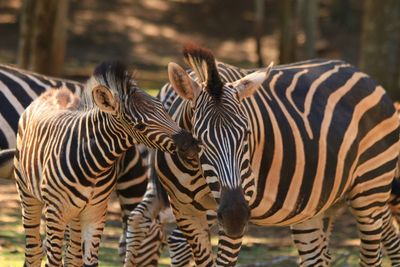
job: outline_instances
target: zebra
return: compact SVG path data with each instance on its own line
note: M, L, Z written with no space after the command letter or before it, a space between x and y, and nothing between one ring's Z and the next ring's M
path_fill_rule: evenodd
M399 150L399 123L393 104L382 87L376 84L372 79L349 64L339 60L312 60L258 70L244 70L215 60L210 50L191 45L184 47L184 58L193 71L188 75L179 65L172 63L168 64L169 83L161 91L161 100L180 126L189 129L202 146L197 159L185 160L176 155L170 155L156 151L155 169L170 198L177 224L191 246L195 261L198 266L210 266L214 264L208 233L207 210L216 211L219 228L219 239L216 266L232 266L236 263L245 227L248 222L263 226L271 225L291 227L294 242L299 252L301 266L327 266L331 259L328 249L329 234L335 212L338 206L346 202L356 219L360 237L360 265L365 266L380 266L382 241L394 265L399 264L399 239L391 222L392 216L388 207L391 185L395 175Z
M6 149L15 148L16 142L15 138L18 125L18 119L28 105L41 94L50 88L59 88L66 87L79 95L83 88L82 83L50 77L28 71L19 69L12 66L0 64L0 101L3 105L0 105L0 149Z
M169 200L165 195L165 191L159 184L159 180L152 169L153 175L143 200L131 213L129 218L127 234L128 242L128 249L125 261L125 267L136 266L157 266L156 262L154 259L145 265L141 265L141 259L149 255L148 251L143 249L151 245L156 246L157 242L153 241L160 237L165 238L162 226L157 216L164 209L169 209ZM182 232L177 228L171 232L167 239L168 246L171 259L171 265L175 267L180 266L191 266L193 258L191 249ZM392 187L390 203L390 207L394 216L398 223L400 223L400 183L398 179L394 179L392 183ZM333 227L334 219L344 211L344 205L338 205L329 216L326 216L324 222L325 234L328 239L330 235ZM216 218L214 213L208 211L207 216L208 223L210 228L214 224ZM394 105L400 120L400 103L395 102ZM308 236L304 236L300 242L307 242ZM395 177L399 177L398 172ZM168 102L165 106L169 106Z
M35 99L40 95L51 88L67 88L76 93L81 94L84 84L78 82L51 77L46 76L17 68L12 66L0 64L0 100L2 104L0 107L0 152L8 154L3 156L4 162L0 162L0 178L11 178L13 171L13 159L15 151L16 137L18 121L23 110ZM129 213L133 210L140 201L146 189L148 177L148 150L144 146L139 144L124 152L117 162L118 172L116 187L116 192L121 206L122 216L123 232L120 239L119 246L120 255L125 257L125 248L126 244L125 240L126 224ZM149 251L145 246L142 250Z
M102 231L104 226L107 201L115 184L117 167L115 163L122 153L138 142L150 147L170 153L179 152L183 148L182 153L190 153L191 136L172 121L163 109L161 103L156 99L148 95L137 86L124 65L117 62L104 62L97 67L85 87L82 101L68 90L50 90L31 103L21 116L18 124L17 145L14 161L14 174L21 201L26 240L25 255L25 266L40 266L42 255L40 236L40 219L43 207L45 208L47 266L61 266L62 241L66 224L71 223L71 229L82 226L82 242L83 262L85 266L98 266L98 250ZM177 139L182 146L175 144ZM79 110L75 109L79 102Z

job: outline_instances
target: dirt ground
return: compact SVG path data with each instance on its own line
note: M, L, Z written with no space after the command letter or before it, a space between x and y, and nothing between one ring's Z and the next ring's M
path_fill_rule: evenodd
M266 266L279 267L292 267L297 266L297 253L292 244L289 228L280 227L262 227L250 226L244 240L242 249L239 258L239 266L246 267L262 267ZM7 267L22 266L24 254L24 245L23 228L21 222L21 213L19 201L14 182L9 180L0 179L0 267ZM357 266L358 256L358 239L353 217L346 212L337 219L333 232L331 245L333 257L333 262L332 266L342 267L351 266ZM108 217L105 231L102 240L100 252L100 266L122 266L118 254L118 241L121 231L120 212L118 202L114 196L109 205ZM167 249L164 248L160 262L160 266L168 266L169 262ZM174 225L167 225L165 229L172 229ZM215 237L211 239L215 246L217 241ZM384 266L390 266L386 258Z

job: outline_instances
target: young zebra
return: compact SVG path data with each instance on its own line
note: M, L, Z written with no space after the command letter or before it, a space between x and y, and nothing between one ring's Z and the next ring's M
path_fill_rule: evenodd
M196 80L188 76L184 70L174 63L169 64L170 81L173 87L166 86L161 95L162 103L170 103L169 112L179 124L192 132L202 145L198 161L182 160L177 156L156 152L155 169L171 199L171 204L179 226L192 248L194 258L198 266L212 266L211 247L208 236L206 210L217 211L220 230L216 266L233 266L236 262L246 224L291 226L295 244L299 251L302 266L329 266L328 241L330 230L324 228L331 223L335 208L345 200L355 216L361 239L360 252L360 265L365 266L381 266L380 241L384 243L394 265L399 264L400 252L399 239L391 222L391 214L388 207L391 184L395 175L399 150L399 123L392 103L382 88L366 75L343 61L314 60L262 70L257 72L239 69L222 63L216 64L210 51L197 47L186 47L184 54L186 60L194 71Z
M153 148L172 153L176 150L174 142L179 139L178 153L183 147L182 154L191 153L193 142L190 135L176 125L163 109L159 101L140 90L123 65L119 63L103 63L98 66L87 83L84 93L84 98L79 109L68 108L69 103L75 104L76 97L71 92L63 90L52 90L44 94L32 103L23 113L18 124L17 147L14 163L15 177L22 204L23 220L26 238L25 266L40 266L42 255L40 235L40 219L43 207L45 212L47 266L60 266L62 242L66 225L71 222L73 229L79 221L82 231L83 262L85 266L97 266L98 260L97 255L106 212L107 201L115 184L116 172L116 160L127 150L139 142Z
M0 151L3 155L4 162L0 160L0 178L11 178L13 171L13 159L15 148L18 123L20 116L26 107L35 99L40 95L51 88L68 88L80 95L84 85L78 82L56 78L46 76L9 66L0 64L0 101L2 104L0 107ZM117 163L118 171L116 189L120 204L122 213L123 233L119 242L121 255L125 256L125 242L126 222L129 214L136 206L140 201L146 189L148 178L147 172L148 168L147 149L142 145L136 145L122 154ZM149 251L148 247L142 249Z

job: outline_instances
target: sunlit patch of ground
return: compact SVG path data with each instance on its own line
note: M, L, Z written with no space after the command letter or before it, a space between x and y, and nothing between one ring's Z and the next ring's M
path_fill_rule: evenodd
M263 227L250 226L246 235L243 241L243 246L239 256L238 266L255 267L293 267L297 266L297 252L291 244L290 232L288 228L282 227ZM17 193L13 181L0 179L0 267L7 267L22 266L24 255L24 242L23 229L21 223L21 213ZM332 249L333 259L332 266L343 267L358 266L358 240L353 218L347 212L338 218L332 236ZM121 232L121 226L119 212L119 206L117 201L114 196L109 205L108 218L100 249L100 266L122 266L118 254L118 242ZM164 248L162 254L159 266L169 266L170 262L166 248ZM217 243L217 238L213 235L212 242L214 249ZM384 266L391 266L385 257ZM173 229L174 225L168 225L168 228Z

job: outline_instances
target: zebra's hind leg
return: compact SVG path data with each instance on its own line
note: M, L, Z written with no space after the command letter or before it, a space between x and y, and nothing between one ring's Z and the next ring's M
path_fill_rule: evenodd
M162 245L163 235L163 231L162 226L158 220L155 220L151 225L149 230L146 235L139 247L135 256L134 255L135 264L131 265L129 263L125 265L125 267L130 266L135 266L141 267L139 266L158 267L158 261L160 256Z
M329 214L321 214L301 223L291 226L292 236L295 245L298 251L300 258L300 266L304 267L307 266L317 266L321 267L330 265L331 257L329 250L329 239L335 215L333 213Z
M40 226L43 204L37 200L26 195L22 198L22 208L23 224L25 231L25 261L24 266L28 266L37 267L41 266L41 262L43 255L42 241L40 234Z
M356 218L358 231L361 242L360 243L360 266L382 266L382 251L381 242L387 243L384 237L384 233L385 223L389 223L385 217L389 212L388 199L389 198L388 193L386 198L375 195L369 195L364 192L358 194L354 194L351 191L350 202L350 209Z
M67 241L64 260L64 266L81 267L83 264L82 252L81 248L82 246L81 231L81 226L78 217L74 217L68 225L67 229L68 233L68 237L66 241Z
M383 225L382 242L384 246L385 250L391 261L391 265L394 266L400 266L400 241L399 234L396 228L393 223L394 223L394 221L391 210L387 209L385 213L384 215L383 213Z

